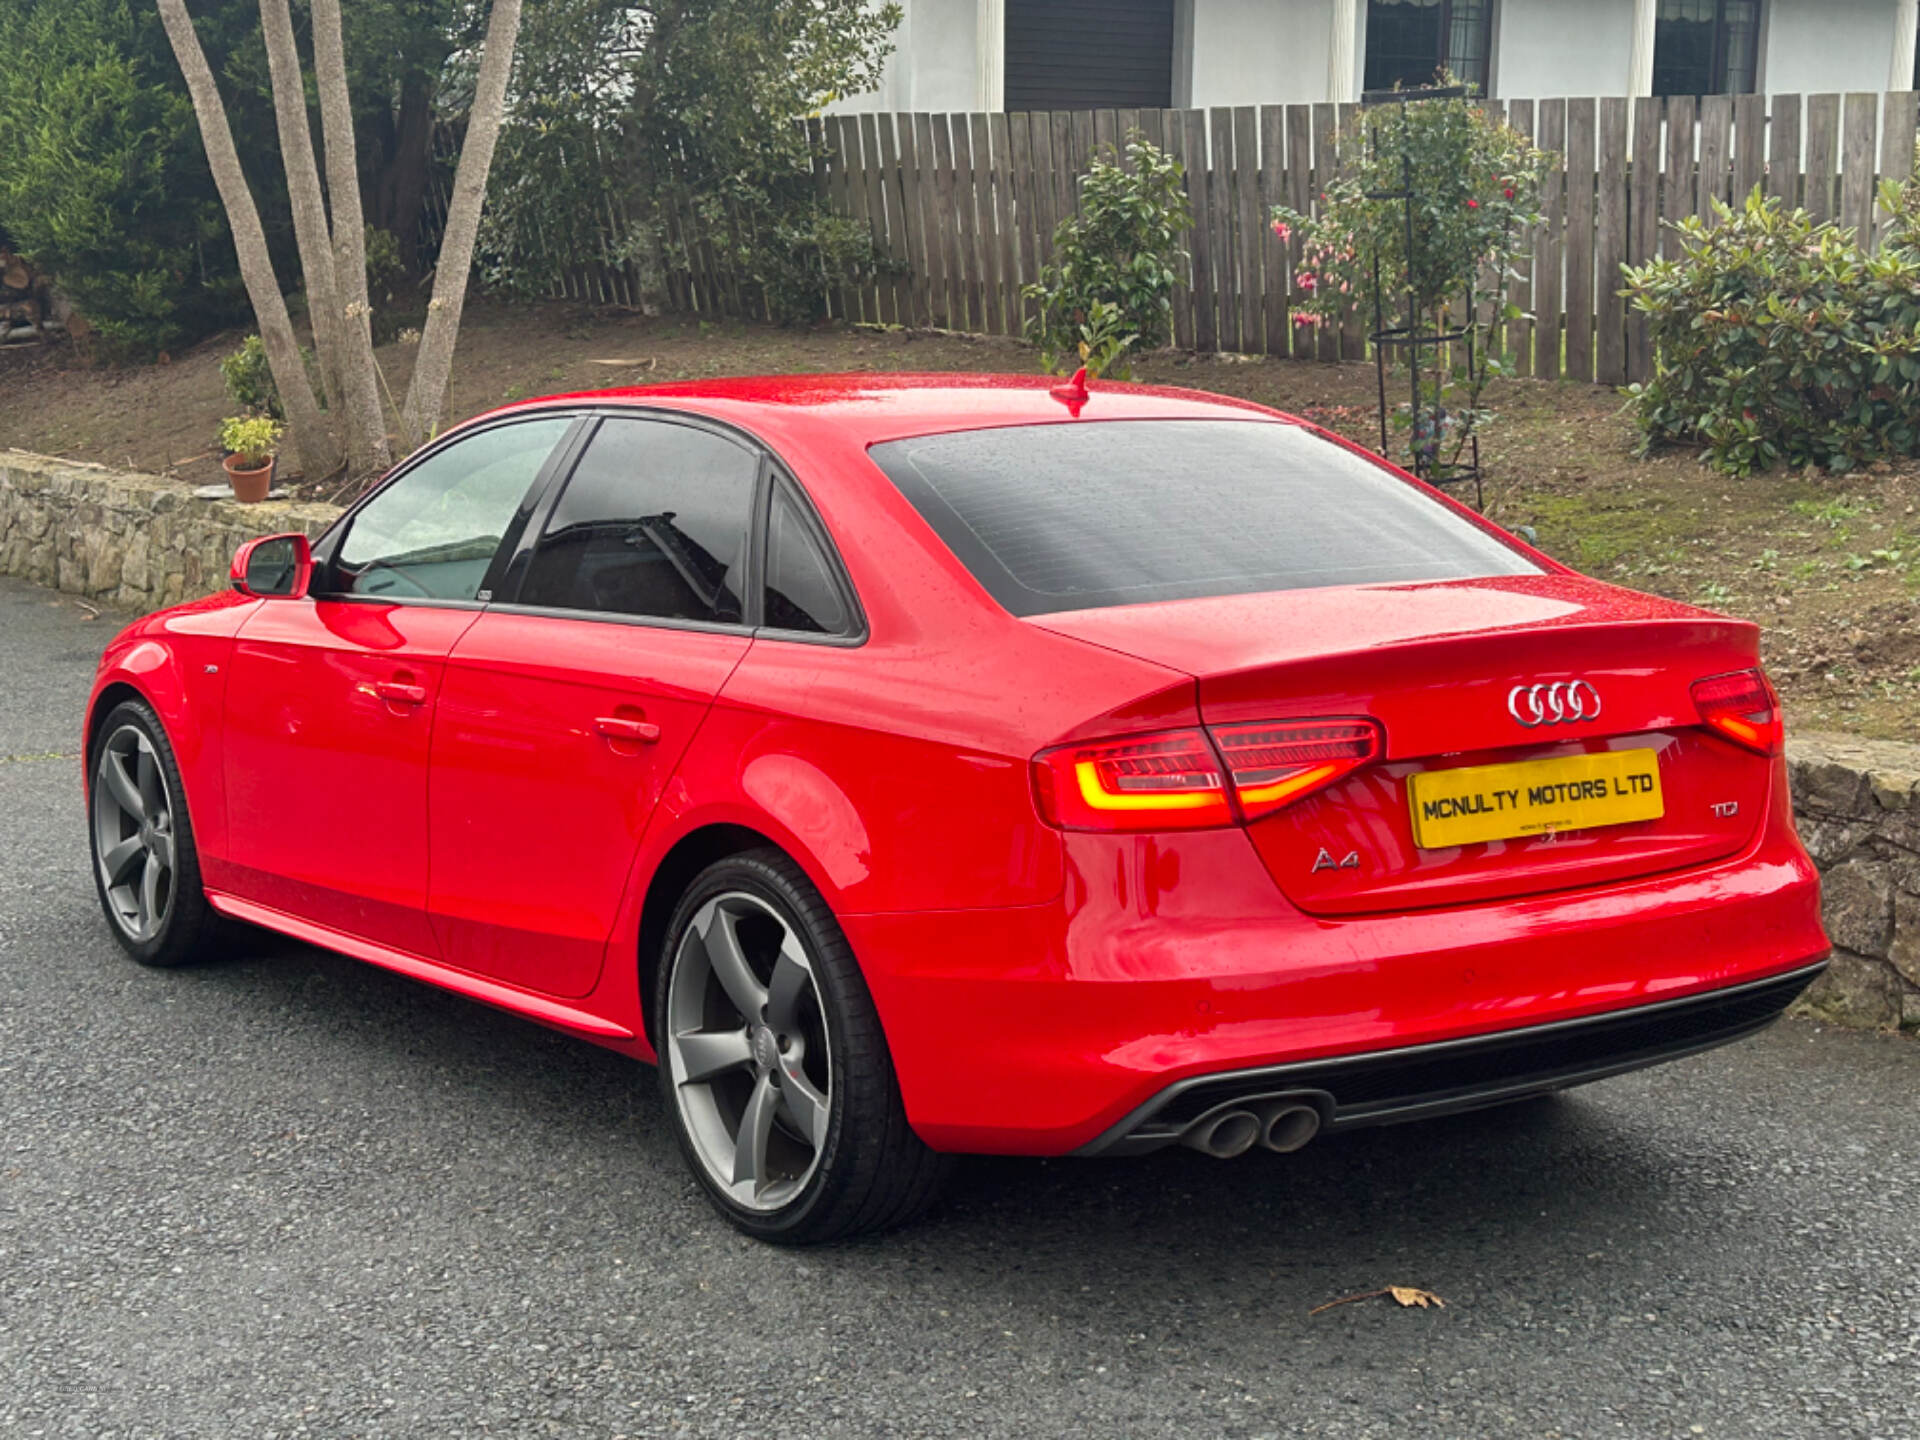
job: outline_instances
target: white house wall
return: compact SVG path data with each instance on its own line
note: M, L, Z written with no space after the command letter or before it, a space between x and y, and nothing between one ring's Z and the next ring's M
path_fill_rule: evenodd
M1201 107L1275 103L1316 103L1328 99L1330 30L1333 5L1327 0L1191 0L1193 61L1192 104Z
M1323 101L1329 98L1329 56L1335 0L1181 0L1176 60L1186 53L1185 35L1190 35L1192 76L1174 76L1173 91L1181 102L1201 107ZM1491 93L1502 98L1627 95L1634 0L1496 0ZM1769 94L1886 89L1898 0L1765 0L1759 89ZM980 0L901 0L904 16L879 91L834 102L835 111L967 111L981 108ZM1356 0L1356 95L1364 68L1365 0Z
M1762 60L1761 88L1770 93L1811 93L1884 90L1887 86L1896 10L1895 0L1775 0L1769 5Z
M891 111L954 112L981 109L978 0L901 0L903 20L895 36L895 49L885 63L881 87L875 92L838 101L828 107L835 112Z
M1634 0L1505 0L1496 7L1491 92L1500 98L1534 98L1622 96L1628 95Z

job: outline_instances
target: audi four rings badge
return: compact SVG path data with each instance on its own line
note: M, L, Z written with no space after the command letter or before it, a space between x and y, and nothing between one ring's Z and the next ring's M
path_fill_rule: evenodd
M1507 707L1512 718L1526 728L1599 719L1601 711L1601 699L1595 687L1584 679L1546 684L1516 685L1507 696Z

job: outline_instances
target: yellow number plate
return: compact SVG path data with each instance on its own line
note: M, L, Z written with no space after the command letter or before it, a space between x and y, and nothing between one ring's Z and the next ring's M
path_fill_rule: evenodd
M1663 810L1657 751L1633 749L1526 762L1417 773L1408 777L1413 833L1417 846L1432 849L1635 822L1661 817Z

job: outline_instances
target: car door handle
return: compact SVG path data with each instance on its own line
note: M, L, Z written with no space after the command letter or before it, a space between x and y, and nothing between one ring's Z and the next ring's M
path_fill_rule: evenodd
M658 725L644 720L625 716L598 716L593 723L597 732L609 739L640 743L653 743L658 741L661 733Z
M391 703L411 705L423 705L427 698L427 688L421 685L392 681L378 682L374 685L375 694L380 698Z

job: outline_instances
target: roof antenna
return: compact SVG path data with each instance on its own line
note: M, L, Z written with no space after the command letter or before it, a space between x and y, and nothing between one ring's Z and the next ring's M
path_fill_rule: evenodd
M1051 388L1048 394L1068 406L1071 414L1076 418L1090 397L1087 381L1087 367L1082 366L1063 384Z

